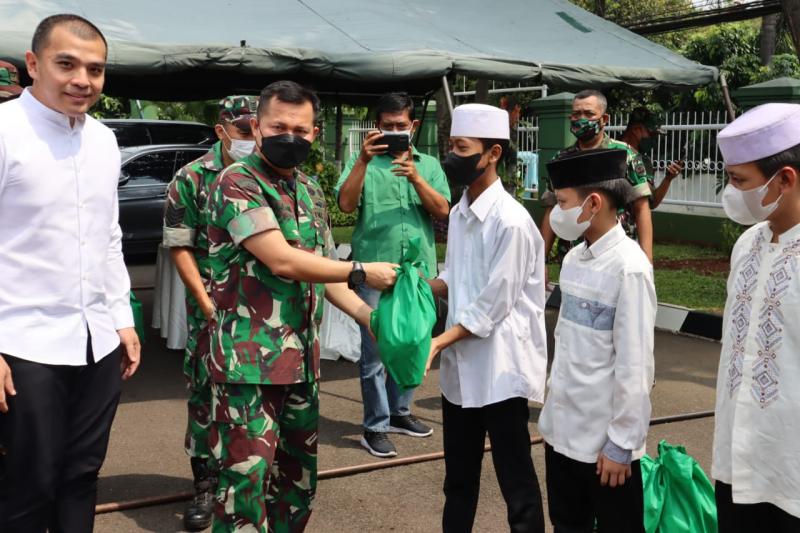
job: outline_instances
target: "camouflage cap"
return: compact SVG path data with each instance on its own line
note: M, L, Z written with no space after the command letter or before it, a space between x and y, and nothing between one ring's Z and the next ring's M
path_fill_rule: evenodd
M232 123L237 127L244 130L250 130L249 120L256 111L257 101L256 97L241 95L234 95L223 98L219 103L220 108L219 115L219 121Z
M4 61L0 61L0 98L9 98L18 96L23 90L19 83L18 69L12 64Z
M648 131L663 134L664 132L661 128L663 124L659 116L648 109L644 107L638 107L631 112L629 120L629 124L641 124L645 126Z

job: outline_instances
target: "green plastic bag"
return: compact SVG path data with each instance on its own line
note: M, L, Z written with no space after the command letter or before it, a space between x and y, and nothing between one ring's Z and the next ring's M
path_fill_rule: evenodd
M134 320L135 329L139 339L140 343L144 343L145 338L144 317L142 305L140 301L136 297L132 290L130 293L130 304L132 309Z
M428 274L426 264L418 259L420 238L412 238L409 243L409 248L402 259L398 272L396 285L382 293L377 307L371 314L371 330L376 337L380 357L388 373L402 391L419 386L423 380L430 347L432 330L436 322L436 310L434 298L430 286L420 274L427 278Z
M640 460L644 492L644 515L645 529L647 533L717 533L717 518L714 488L697 461L687 454L684 447L671 445L662 439L658 446L658 457L654 459L646 455Z

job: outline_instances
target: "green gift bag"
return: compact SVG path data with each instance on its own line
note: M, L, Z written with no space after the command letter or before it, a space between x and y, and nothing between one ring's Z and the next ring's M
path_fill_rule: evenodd
M436 309L433 295L430 286L421 275L428 277L427 268L424 262L418 260L420 238L412 238L409 243L409 248L402 259L394 287L382 293L377 307L371 314L371 330L376 337L380 357L389 374L401 390L407 390L418 386L422 383L430 349L432 329L436 322Z
M646 455L640 460L644 492L644 515L645 529L647 533L717 533L717 520L714 488L697 461L687 454L684 447L671 445L662 439L658 446L658 457L654 459Z
M130 304L132 309L134 320L135 329L139 339L140 343L144 343L145 338L144 317L142 305L140 301L136 297L132 291L130 293Z

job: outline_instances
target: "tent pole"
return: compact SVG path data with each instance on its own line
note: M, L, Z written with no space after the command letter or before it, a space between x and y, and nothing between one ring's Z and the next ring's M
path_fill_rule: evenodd
M423 105L422 114L420 122L417 128L415 138L413 142L414 146L418 143L425 120L426 114L427 116L427 111L431 96L430 92L425 98Z
M720 83L724 98L724 100L729 117L729 120L732 122L736 117L735 113L729 92L727 83L726 78L724 72L720 72Z
M449 84L448 80L446 75L442 75L442 85L449 112L451 117L452 116L454 105L453 107L453 102Z
M335 146L334 155L335 165L337 172L341 172L342 168L343 130L343 113L341 100L337 100L336 106L335 129Z

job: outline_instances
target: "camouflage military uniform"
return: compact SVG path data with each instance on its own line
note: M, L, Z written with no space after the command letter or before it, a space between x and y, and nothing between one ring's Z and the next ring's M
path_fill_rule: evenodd
M211 449L220 466L219 484L213 531L302 531L309 518L316 486L319 358L318 329L323 309L324 285L294 281L276 276L241 245L251 235L278 228L291 246L318 255L329 255L334 244L328 227L324 195L318 184L298 171L288 180L275 175L258 155L254 154L229 167L212 187L209 234L212 273L211 296L217 309L211 331L211 355L209 369L212 381L212 414Z
M179 170L169 186L164 222L164 246L169 247L191 247L203 282L208 291L210 279L207 230L208 218L207 204L209 187L224 167L221 143L217 142L208 153ZM188 455L206 459L211 457L208 445L208 434L211 422L210 415L211 394L207 366L201 361L208 356L210 349L208 323L196 300L187 290L187 315L188 333L183 368L190 394L188 405L188 421L185 439L185 448Z
M652 197L651 183L653 179L652 175L647 169L641 155L628 144L611 138L605 133L603 139L597 149L622 149L627 151L628 170L627 177L631 186L626 199L626 207L620 211L620 221L628 234L632 237L636 237L634 218L630 209L632 203L643 197ZM553 207L556 203L555 195L552 189L552 186L548 178L547 183L547 190L542 194L541 203L546 207ZM557 153L556 157L582 150L577 142Z

